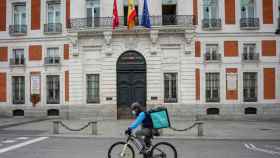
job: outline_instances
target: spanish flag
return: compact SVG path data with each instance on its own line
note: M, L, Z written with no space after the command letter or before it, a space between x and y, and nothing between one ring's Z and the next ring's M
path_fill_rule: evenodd
M134 4L134 0L128 0L128 12L127 21L128 29L132 29L135 25L136 18L137 14Z

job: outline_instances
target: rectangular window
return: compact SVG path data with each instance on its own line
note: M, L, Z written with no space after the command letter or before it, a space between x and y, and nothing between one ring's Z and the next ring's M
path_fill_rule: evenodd
M13 49L12 56L11 61L10 59L10 64L13 65L24 65L25 63L24 53L24 49Z
M86 12L87 22L87 26L91 27L94 26L99 26L100 22L100 0L87 0L86 3Z
M48 3L47 6L47 23L50 24L61 23L61 18L60 3L58 2L52 1Z
M60 100L60 87L59 76L57 75L49 75L45 78L47 79L47 104L59 104Z
M256 51L256 44L252 43L246 43L248 44L244 44L243 47L243 60L258 60L258 55Z
M218 0L203 0L203 18L206 19L216 19L220 16L218 16L219 12L217 11L219 11Z
M88 74L87 77L87 103L98 103L100 102L99 95L99 75L97 74Z
M45 59L45 64L58 64L60 63L59 48L55 47L53 48L47 48L47 53Z
M220 60L220 56L218 52L218 44L207 44L206 47L205 60L207 61L211 61Z
M220 74L218 73L206 73L206 102L219 102L220 100Z
M176 25L177 23L177 16L175 15L177 15L176 11L177 13L177 1L175 0L170 0L172 1L164 0L166 1L162 1L162 24L165 25Z
M12 100L13 104L25 104L25 80L24 76L13 76L12 79Z
M243 92L244 102L256 102L257 100L257 73L255 72L244 72L243 81Z
M167 103L173 103L177 102L177 73L164 73L164 101Z
M244 18L255 18L255 14L256 10L255 9L256 7L255 0L241 0L241 17Z
M14 4L13 5L13 24L16 25L26 25L26 4L24 3L16 3Z

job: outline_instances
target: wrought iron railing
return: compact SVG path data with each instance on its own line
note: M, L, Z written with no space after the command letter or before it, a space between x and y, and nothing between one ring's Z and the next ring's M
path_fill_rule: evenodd
M59 102L59 97L57 96L58 97L53 97L49 96L47 99L47 104L59 104L60 100Z
M259 23L259 18L241 18L240 21L240 27L243 29L258 29L260 24Z
M221 54L217 53L211 53L207 52L206 54L205 52L204 58L206 62L209 62L213 61L216 62L214 61L218 62L221 61Z
M10 61L10 65L15 66L24 66L25 64L25 58L11 58Z
M203 19L202 22L202 27L203 29L214 30L221 29L221 19Z
M49 24L44 24L44 32L47 33L61 33L62 31L62 24L60 23L47 23Z
M77 30L88 29L112 27L112 17L92 17L88 18L79 18L71 19L70 24L70 29L73 30ZM193 25L193 16L191 15L164 15L160 16L150 16L150 20L151 26L161 26L165 25L178 26L182 26L189 27ZM126 17L119 17L120 21L119 27L127 26L127 21ZM139 15L136 19L136 26L137 26L141 25L141 18Z
M56 65L60 64L60 57L45 57L44 63L46 64L44 65Z
M243 61L258 61L259 59L259 53L250 52L248 53L243 53L242 58L243 56L242 60L243 58Z
M25 35L27 32L27 25L10 25L9 28L9 33L12 35Z

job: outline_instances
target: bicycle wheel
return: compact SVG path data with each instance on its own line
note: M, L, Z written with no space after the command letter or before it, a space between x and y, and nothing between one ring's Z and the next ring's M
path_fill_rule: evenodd
M125 155L121 155L122 152L126 143L124 142L117 142L112 145L111 146L108 151L108 158L135 158L135 153L131 145L128 144L123 154Z
M152 158L177 158L177 152L174 146L171 144L167 142L160 142L156 144L152 147L151 152L151 154Z

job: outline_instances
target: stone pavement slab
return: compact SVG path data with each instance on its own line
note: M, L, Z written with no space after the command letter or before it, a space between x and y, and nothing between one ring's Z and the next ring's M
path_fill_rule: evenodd
M24 124L38 122L43 121L49 119L47 118L30 118L20 117L16 117L10 118L0 117L0 129L2 129L15 126L24 125Z

